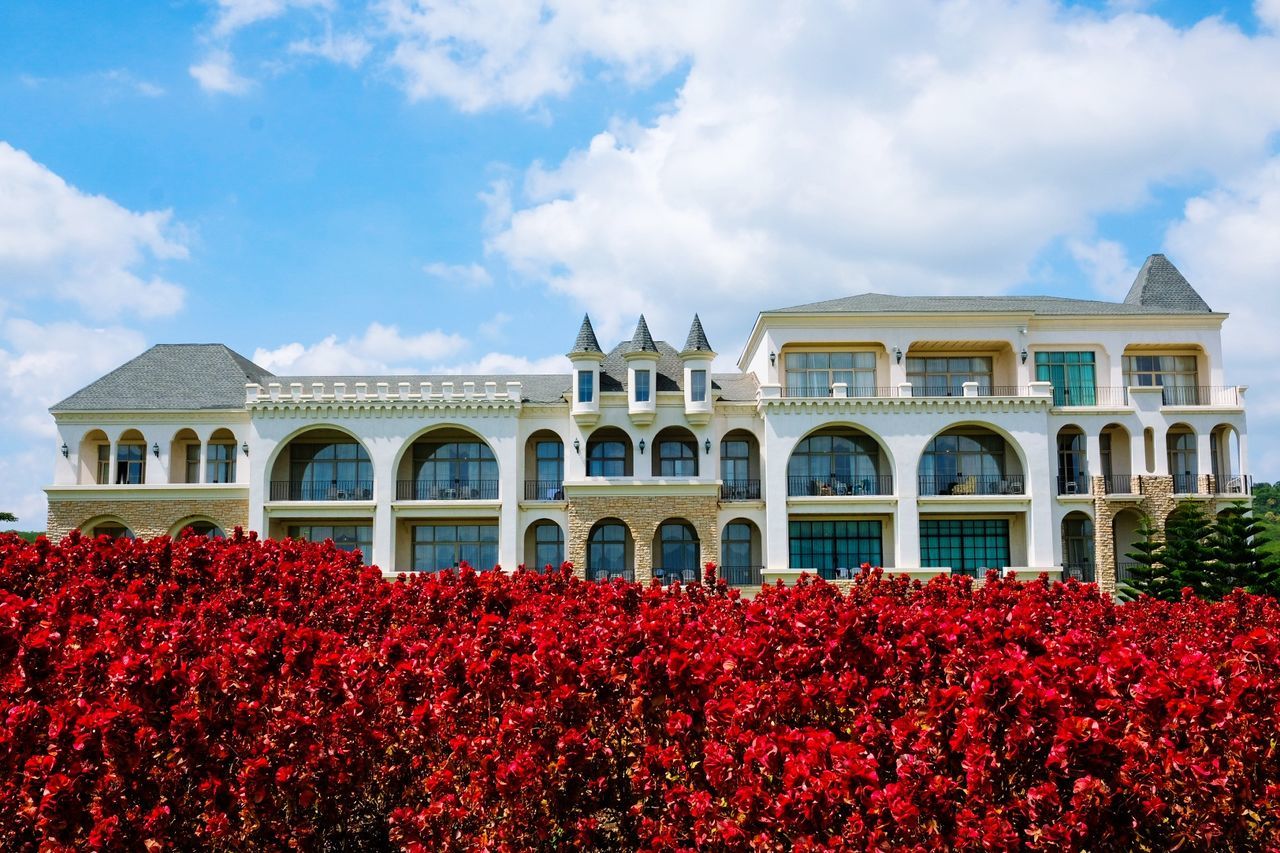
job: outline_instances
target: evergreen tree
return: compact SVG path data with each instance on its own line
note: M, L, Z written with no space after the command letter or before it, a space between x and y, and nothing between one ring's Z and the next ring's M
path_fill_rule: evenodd
M9 512L0 511L0 522L16 522L17 520L16 516Z
M1214 524L1210 545L1215 560L1214 565L1218 590L1214 597L1220 597L1238 586L1256 594L1280 595L1280 567L1274 558L1267 557L1260 548L1265 528L1245 505L1234 505L1220 512Z
M1118 593L1121 598L1131 601L1143 594L1165 600L1178 600L1181 595L1181 585L1162 564L1161 556L1165 546L1160 531L1154 527L1149 517L1144 517L1136 533L1142 538L1132 546L1133 550L1125 554L1126 558L1134 563L1130 570L1128 580L1118 583Z
M1189 587L1199 596L1205 598L1219 598L1231 588L1224 589L1217 576L1217 570L1213 563L1215 555L1209 540L1213 530L1213 523L1199 503L1187 502L1179 505L1170 513L1165 523L1164 544L1157 557L1178 587Z

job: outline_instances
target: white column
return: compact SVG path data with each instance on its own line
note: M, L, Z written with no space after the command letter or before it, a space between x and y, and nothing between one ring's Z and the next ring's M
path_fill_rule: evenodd
M199 442L200 451L199 456L199 468L197 473L196 482L202 484L207 482L207 469L208 441L201 439ZM233 452L239 452L237 447ZM183 463L185 466L185 459Z
M1213 456L1211 442L1211 434L1207 432L1202 432L1197 435L1197 471L1193 472L1198 477L1212 474ZM1224 474L1231 473L1224 468Z
M489 438L499 465L499 494L500 502L498 562L506 572L514 571L519 564L520 543L519 538L519 500L523 493L522 474L520 460L524 454L519 442L518 422L513 417L503 425L507 434L501 438Z
M1086 459L1089 478L1102 475L1100 433L1086 433ZM1091 480L1088 488L1093 489Z
M366 443L373 465L375 480L374 486L375 508L373 522L373 556L365 562L377 565L383 572L390 572L404 567L395 565L396 555L394 537L395 527L391 509L395 491L395 471L393 467L395 450L393 442L369 439Z
M118 439L112 439L110 442L110 452L107 476L107 480L108 484L114 484L117 478L118 452Z
M760 448L761 462L762 496L765 502L764 561L765 568L781 569L789 567L789 543L787 497L787 464L790 444L777 436L773 425L766 420L763 441Z

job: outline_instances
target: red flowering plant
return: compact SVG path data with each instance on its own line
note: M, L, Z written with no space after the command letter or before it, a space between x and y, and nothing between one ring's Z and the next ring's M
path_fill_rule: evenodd
M73 534L58 544L0 538L0 849L302 849L517 850L574 847L653 850L1074 849L1108 850L1261 849L1280 847L1280 604L1238 592L1220 602L1143 600L1119 607L1089 585L940 578L925 585L867 570L844 589L814 579L744 598L707 567L701 584L667 586L582 582L570 570L457 571L391 583L331 545L264 541L238 533L226 540L93 541Z

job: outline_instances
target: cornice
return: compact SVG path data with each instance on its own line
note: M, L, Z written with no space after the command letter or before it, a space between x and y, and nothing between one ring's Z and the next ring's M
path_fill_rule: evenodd
M907 411L916 412L1015 412L1036 411L1049 412L1053 397L1035 397L1029 396L1007 397L984 396L980 397L932 397L928 398L882 397L818 398L796 397L759 398L756 410L761 414L797 414L814 410L833 412L886 413Z
M296 419L371 418L401 418L465 414L484 417L518 417L522 408L521 402L505 400L464 399L435 401L379 400L349 401L261 401L249 404L249 411L252 418L273 419L287 418Z
M46 487L45 491L51 501L106 501L110 502L148 500L243 500L249 496L249 484L159 484L99 485L76 484L72 485L55 485Z

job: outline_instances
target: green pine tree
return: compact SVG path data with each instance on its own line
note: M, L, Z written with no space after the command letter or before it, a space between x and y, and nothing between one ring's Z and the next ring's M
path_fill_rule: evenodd
M1238 587L1256 594L1275 595L1280 594L1280 563L1262 551L1264 527L1245 505L1234 505L1221 511L1214 524L1210 544L1213 553L1219 597Z
M1205 598L1221 598L1231 587L1224 589L1213 564L1215 555L1209 540L1213 530L1213 523L1199 503L1187 502L1179 505L1171 512L1166 520L1164 534L1164 545L1159 554L1159 560L1178 588L1178 596L1182 587L1189 587L1199 596Z
M1131 601L1143 594L1165 600L1177 600L1181 595L1181 586L1163 564L1161 558L1165 545L1160 531L1153 526L1150 518L1144 517L1136 533L1141 537L1124 556L1135 564L1130 569L1128 578L1118 584L1118 594L1122 599Z
M9 512L0 511L0 522L16 522L17 520L16 516Z

